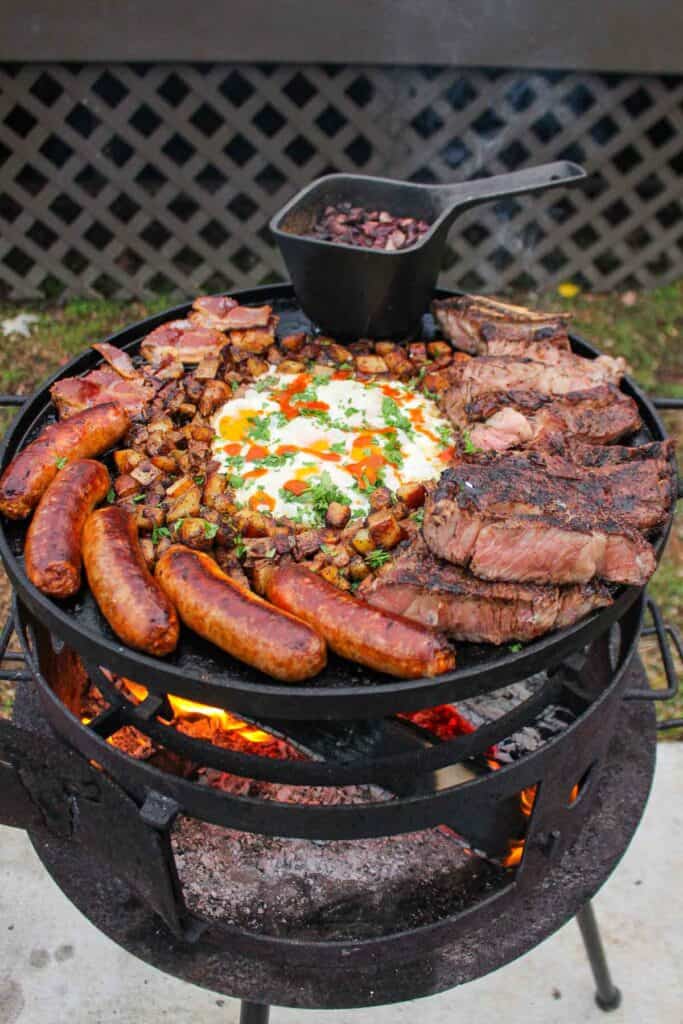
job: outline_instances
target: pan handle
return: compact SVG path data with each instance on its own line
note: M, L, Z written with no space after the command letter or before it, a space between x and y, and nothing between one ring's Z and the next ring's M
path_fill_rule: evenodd
M452 216L466 208L485 202L540 191L552 187L569 185L586 177L586 170L579 165L570 161L558 161L504 174L447 185L439 185L427 186L432 191L438 193L443 202L450 208L444 222L449 223Z
M21 406L30 400L33 396L29 395L22 395L0 394L0 407L6 407Z
M683 661L683 642L677 628L664 621L659 606L649 595L646 599L646 606L652 617L653 626L642 631L641 636L656 636L658 643L660 655L668 686L664 689L653 689L649 687L640 689L631 689L624 692L624 700L638 700L661 701L670 699L678 693L679 681L673 657L671 645L674 647L680 660ZM673 728L669 723L663 723L660 727Z
M683 410L683 398L679 398L663 396L658 396L650 399L653 406L658 410Z

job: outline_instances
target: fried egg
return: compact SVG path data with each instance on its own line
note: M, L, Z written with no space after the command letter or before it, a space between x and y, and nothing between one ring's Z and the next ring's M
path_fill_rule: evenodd
M452 456L453 430L432 400L406 383L381 379L358 380L345 370L283 374L273 366L215 412L212 423L215 434L212 444L213 453L241 505L312 525L320 524L331 500L350 506L353 516L365 516L370 509L370 496L379 485L395 490L404 482L437 479Z

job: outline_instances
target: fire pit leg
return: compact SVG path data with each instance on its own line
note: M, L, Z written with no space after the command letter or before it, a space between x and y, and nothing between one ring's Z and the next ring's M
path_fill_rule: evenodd
M244 1001L241 1002L240 1024L268 1024L270 1013L270 1007L266 1005Z
M591 901L587 901L576 916L596 984L596 991L595 1000L600 1009L604 1011L610 1011L618 1008L621 1003L622 997L620 990L613 983L607 962L596 918L593 909Z

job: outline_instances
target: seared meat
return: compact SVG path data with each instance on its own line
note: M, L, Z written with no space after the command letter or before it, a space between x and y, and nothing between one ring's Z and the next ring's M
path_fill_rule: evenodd
M132 417L139 416L147 403L155 396L155 386L141 377L126 379L108 365L94 370L81 377L66 378L55 383L50 389L51 396L58 410L60 419L65 419L74 414L107 402L114 401L125 408Z
M635 401L612 385L605 384L582 391L572 392L559 398L525 391L491 392L479 396L465 407L465 418L470 422L481 420L471 430L471 439L474 446L483 450L501 451L531 443L544 443L551 438L565 435L593 444L608 444L637 431L642 424Z
M446 470L426 503L423 532L428 545L435 554L459 565L468 566L474 574L486 579L546 583L584 583L596 576L614 582L643 585L654 571L656 564L653 548L628 523L643 515L643 503L633 496L601 485L599 478L589 474L585 480L569 480L550 476L543 465L531 466L527 461L510 456L477 464L463 464Z
M257 307L241 306L233 299L225 296L204 296L195 299L189 318L196 326L224 331L238 330L268 326L271 320L272 308L268 306Z
M467 407L492 393L509 392L533 393L544 396L564 396L601 385L617 383L623 372L622 362L603 355L591 361L570 353L560 353L563 362L553 364L509 356L487 357L454 361L448 368L448 375L451 382L442 399L441 406L456 425L464 421Z
M581 463L580 449L575 462L567 450L564 455L537 449L501 456L492 454L465 463L447 471L453 484L482 512L493 515L534 516L568 516L588 522L592 516L604 516L635 529L650 530L662 525L666 520L674 497L674 476L671 447L665 453L661 444L643 446L641 457L608 461L599 470ZM622 453L632 450L621 448Z
M217 355L228 340L219 330L194 326L190 320L178 320L165 323L154 330L142 341L140 349L142 356L157 366L166 356L185 364L195 364L210 356Z
M612 599L604 585L595 582L579 586L562 587L481 581L464 569L439 560L429 551L421 538L417 539L391 563L386 565L375 578L361 583L360 592L369 603L443 631L455 640L499 644L515 640L528 641L552 629L572 624L593 609L610 604Z
M457 347L473 355L494 354L494 349L502 353L504 344L523 346L531 342L542 342L550 346L568 350L567 323L570 317L561 313L538 313L522 307L504 303L480 296L472 295L436 300L431 304L434 317L446 336Z

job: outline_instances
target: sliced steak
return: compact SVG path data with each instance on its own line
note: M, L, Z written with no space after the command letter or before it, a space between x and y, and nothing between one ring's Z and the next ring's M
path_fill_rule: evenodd
M466 422L475 424L470 430L473 445L483 450L502 451L528 444L536 444L552 438L567 436L592 444L609 444L637 431L642 425L636 402L613 385L605 384L593 388L569 393L559 398L524 390L494 391L481 394L465 406L463 414Z
M477 577L494 580L545 583L584 583L596 576L612 582L643 585L657 567L653 549L637 531L612 515L614 508L605 508L602 501L607 490L589 475L584 489L577 486L577 481L551 477L542 467L514 466L513 456L476 464L461 464L445 471L434 491L427 497L423 530L427 544L436 555L456 564L469 567ZM627 496L616 493L611 502L635 515Z
M446 337L458 348L475 355L492 354L492 348L507 343L514 345L524 345L530 342L542 342L550 346L568 350L570 345L567 333L568 316L561 313L538 313L522 307L501 302L480 296L472 295L436 300L432 303L433 314Z
M435 558L421 538L417 539L391 563L386 565L375 578L364 581L360 589L365 599L371 603L445 632L455 640L499 644L514 641L529 641L553 629L570 625L592 610L611 603L609 592L601 583L591 583L581 586L560 587L510 583L489 582L478 579L466 570Z
M621 368L612 357L604 356L591 360L568 353L562 353L566 358L562 363L552 364L512 356L482 357L474 359L454 360L448 368L448 374L451 382L441 401L441 406L456 425L466 419L465 409L488 394L500 392L519 392L551 397L566 396L573 392L582 391L601 385L617 382L621 375Z

